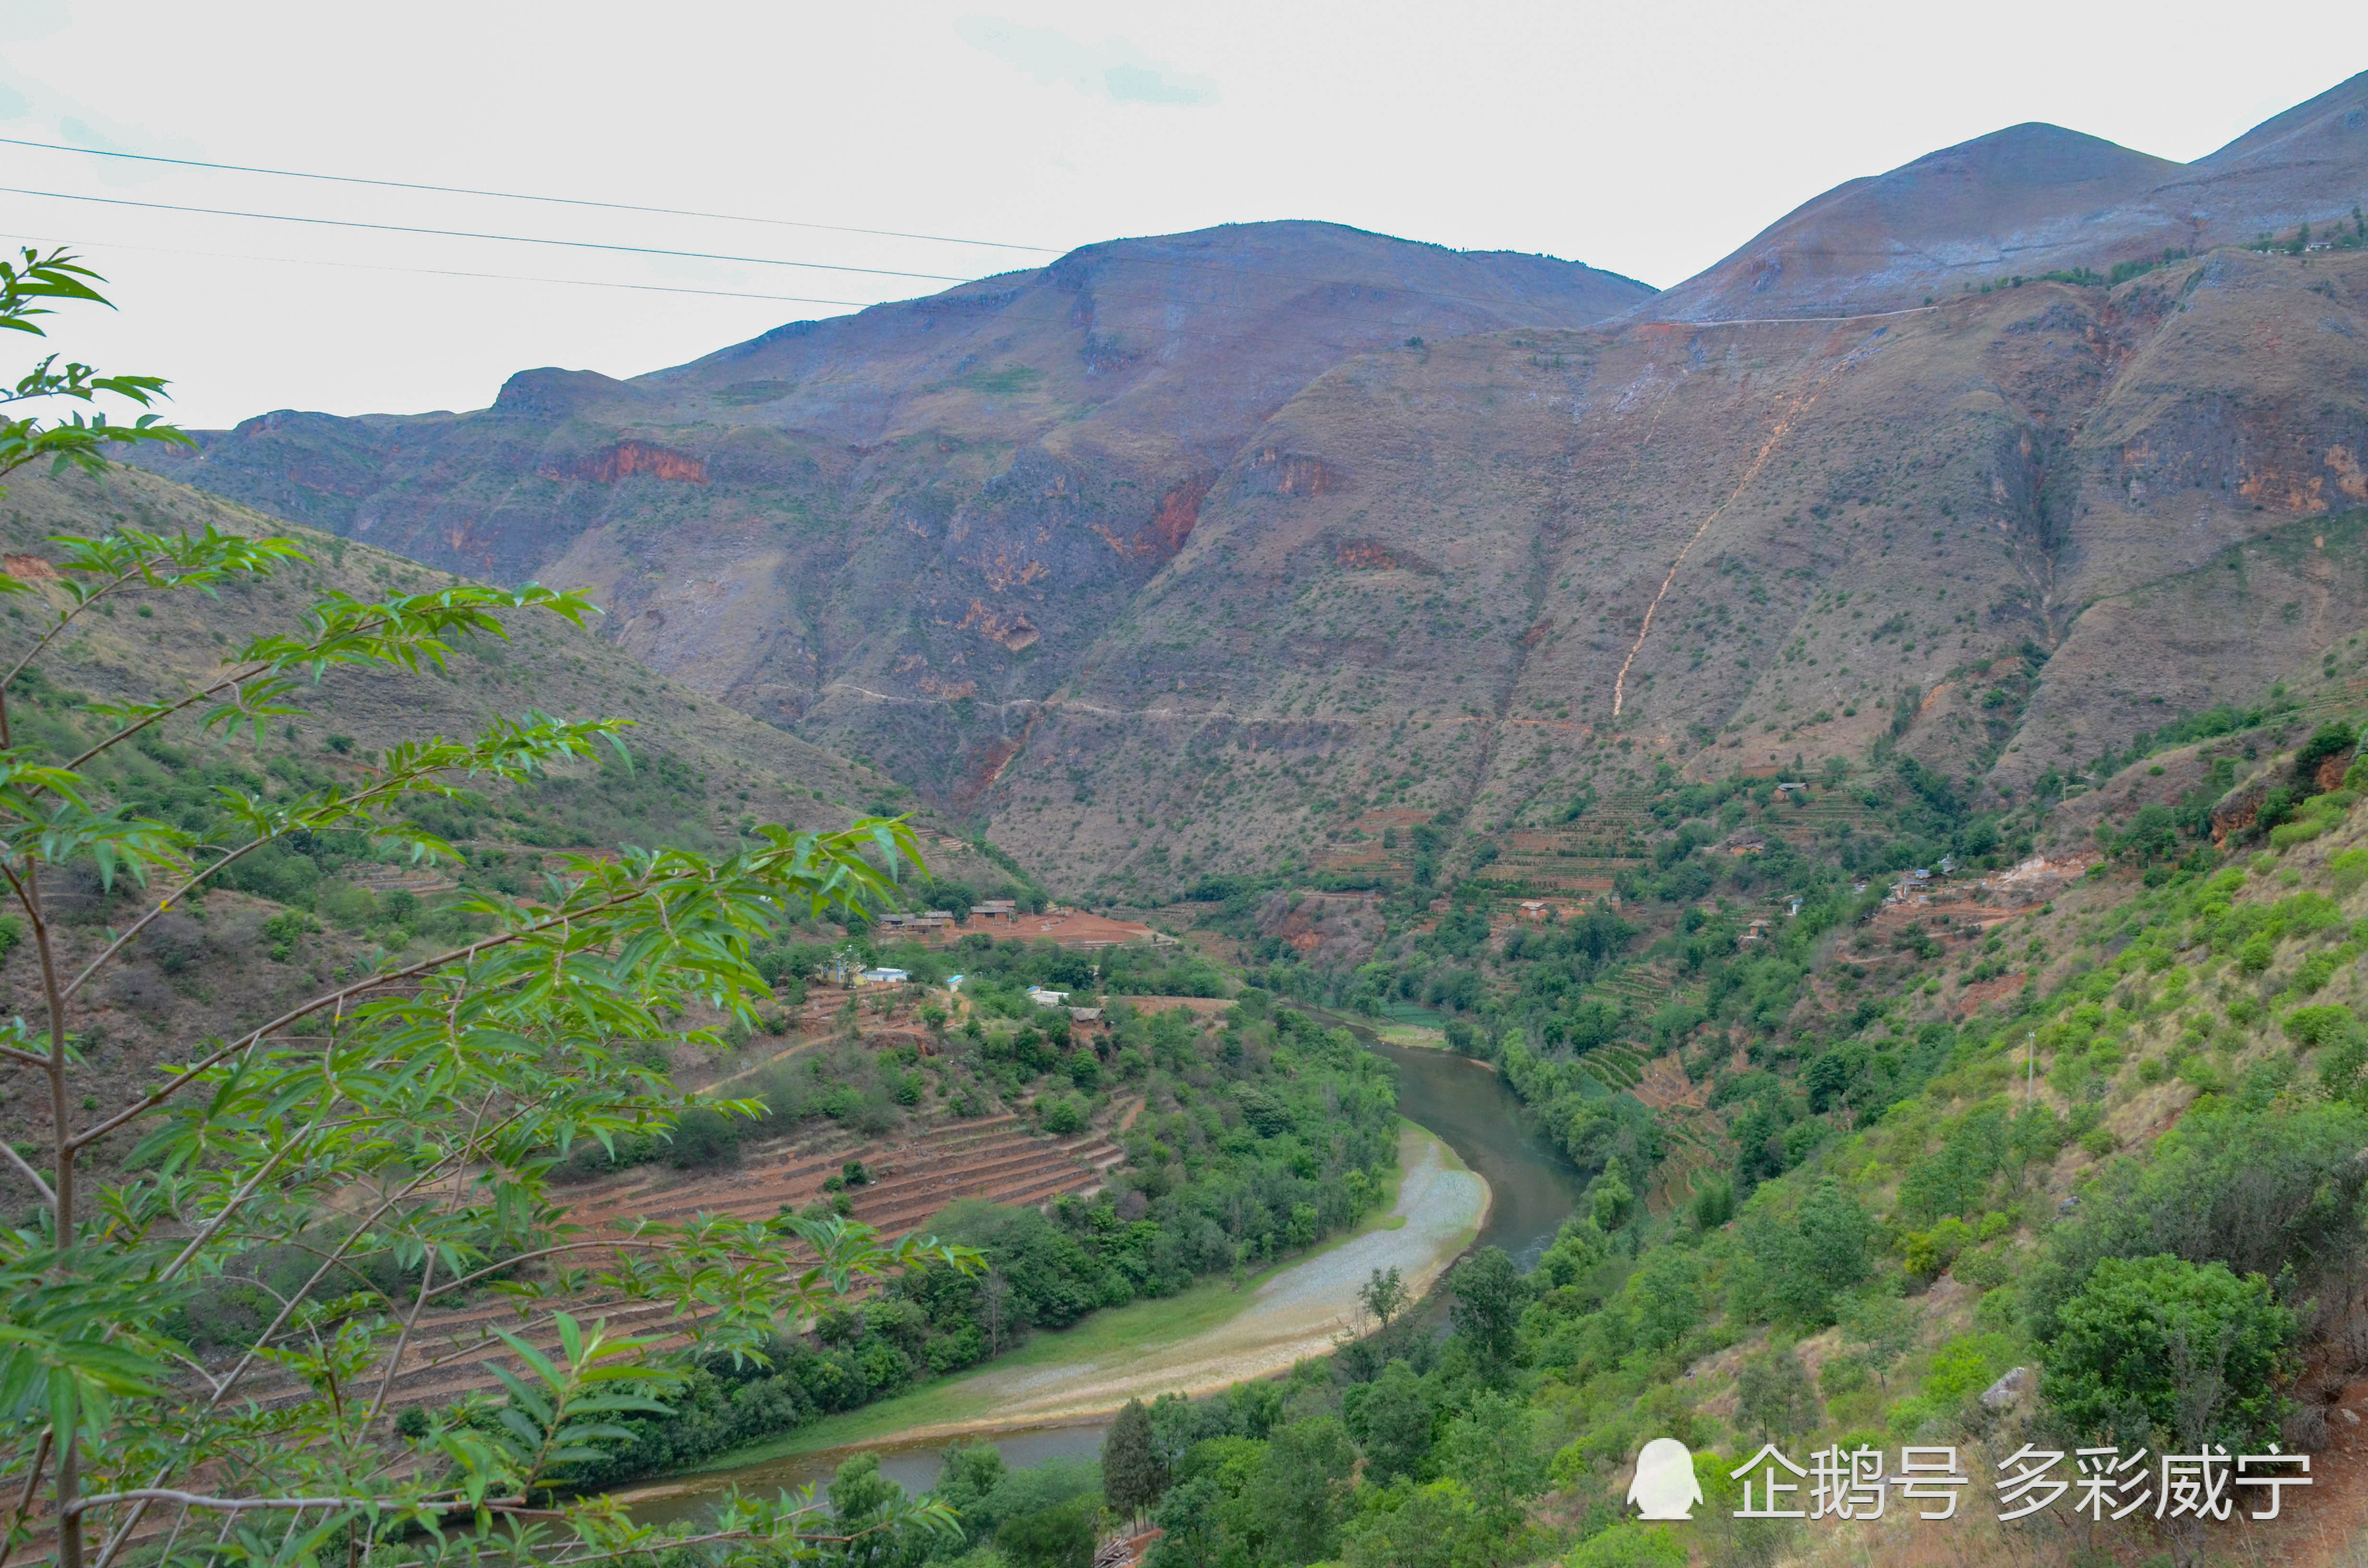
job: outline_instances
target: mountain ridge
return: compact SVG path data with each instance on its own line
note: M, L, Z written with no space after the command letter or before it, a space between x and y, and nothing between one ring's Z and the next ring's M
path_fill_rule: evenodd
M1782 216L1724 259L1634 309L1634 319L1706 321L1732 317L1896 310L2007 278L2148 261L2168 251L2193 252L2351 216L2368 188L2368 73L2362 72L2189 165L2178 164L2045 122L2024 122L1930 153L1884 173L1846 182Z
M1048 868L1066 890L1132 900L1280 856L1322 861L1375 812L1462 813L1505 829L1533 827L1576 793L1651 770L1790 767L1896 743L1969 790L2010 799L2113 749L2168 705L2203 706L2288 663L2368 602L2340 552L2293 542L2317 518L2341 541L2367 493L2368 403L2359 392L2368 290L2359 250L2150 249L2153 269L2110 287L2099 272L2176 177L2289 206L2368 145L2365 74L2184 166L2050 125L2015 126L1825 194L1767 232L1795 249L1763 289L1753 245L1665 294L1549 258L1462 254L1315 222L1248 225L1088 246L1050 264L828 322L794 324L627 383L585 371L520 371L485 412L358 421L282 413L244 425L165 471L302 520L497 579L531 574L594 591L626 652L757 718L878 765ZM1995 278L1970 232L2041 236L2029 262L2087 256L2052 279ZM2145 612L2165 597L2246 631L2216 641ZM1927 294L1927 263L1985 274ZM2252 222L2223 204L2211 233Z

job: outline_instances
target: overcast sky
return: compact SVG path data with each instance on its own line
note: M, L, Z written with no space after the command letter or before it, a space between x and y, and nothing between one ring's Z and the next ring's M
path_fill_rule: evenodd
M1037 265L1076 244L1252 220L1318 218L1453 246L1552 253L1667 286L1710 264L1788 210L1833 185L2020 120L2049 120L2174 159L2193 159L2368 64L2368 6L2352 0L2242 7L1830 5L1127 4L560 6L164 4L0 0L0 136L212 161L996 242L1013 249L152 166L0 144L0 186L115 199L872 268L837 271L266 222L0 193L0 238L74 242L111 278L120 316L62 318L55 347L104 367L170 375L183 423L212 426L284 406L350 414L482 407L513 369L551 364L626 376L679 362L783 323L850 307L656 290L701 290L862 303L934 291L954 278Z

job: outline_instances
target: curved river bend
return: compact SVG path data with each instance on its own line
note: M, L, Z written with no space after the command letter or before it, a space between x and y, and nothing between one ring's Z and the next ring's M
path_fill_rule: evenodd
M1354 1029L1368 1049L1394 1062L1399 1068L1399 1110L1404 1117L1438 1136L1488 1185L1491 1205L1474 1244L1501 1246L1526 1270L1532 1266L1577 1203L1584 1182L1543 1137L1528 1129L1518 1100L1495 1070L1442 1051L1403 1048L1379 1040L1351 1020L1334 1018ZM700 1514L728 1487L763 1493L825 1483L850 1449L811 1452L709 1471L651 1486L647 1498L633 1505L635 1517L653 1523ZM1015 1469L1061 1458L1098 1458L1108 1423L1099 1421L985 1434ZM935 1485L947 1437L903 1443L892 1438L864 1446L880 1455L882 1474L915 1494Z

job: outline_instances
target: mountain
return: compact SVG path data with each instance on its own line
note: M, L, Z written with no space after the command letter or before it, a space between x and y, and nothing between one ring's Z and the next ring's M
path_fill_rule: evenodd
M1829 192L1713 270L1661 295L1566 262L1448 252L1318 224L1258 225L1090 247L1050 266L826 324L803 324L630 383L582 372L523 372L486 412L353 420L276 414L213 437L174 474L259 506L455 568L593 586L623 648L693 688L894 774L1082 895L1138 902L1280 859L1345 868L1428 818L1474 831L1458 854L1486 855L1666 766L1690 775L1806 767L1896 744L1956 793L2022 802L2179 714L2251 694L2368 617L2368 224L2325 225L2361 199L2366 78L2357 78L2188 166L2052 127L2017 127Z
M301 701L317 717L233 744L213 736L186 753L176 767L345 769L397 740L474 735L493 720L535 709L564 718L622 717L633 768L570 767L546 789L492 789L485 810L466 812L472 846L537 863L546 851L613 849L619 841L722 848L746 819L833 830L871 811L915 811L909 790L881 772L765 724L642 665L609 639L539 614L511 617L508 639L463 641L444 669L398 676L332 668ZM337 589L369 600L392 592L427 592L459 579L396 554L303 528L145 472L120 469L98 483L78 472L12 474L0 510L0 542L11 574L44 583L56 536L91 535L119 527L291 537L313 559L264 581L225 584L215 596L174 596L120 617L110 604L87 616L45 666L60 688L107 700L149 700L158 682L199 686L218 669L225 647L286 629L313 592ZM1007 879L924 809L916 816L933 875L998 884Z
M1037 853L1060 881L1247 868L1282 846L1315 858L1375 829L1371 812L1468 812L1484 828L1547 827L1580 795L1614 789L1658 759L1702 777L1744 767L1795 771L1894 742L1964 789L2019 800L2172 716L2252 695L2368 618L2368 489L2357 456L2368 436L2368 253L2309 259L2223 251L2109 291L2044 283L1992 292L1906 319L1490 335L1352 361L1295 397L1213 485L1191 540L1031 724L994 807L997 835ZM1330 482L1289 494L1264 483L1269 452Z
M2349 223L2368 189L2368 73L2362 73L2189 165L2047 124L2021 124L1927 155L1881 176L1851 181L1801 206L1710 268L1636 308L1639 318L1690 322L1861 312L1907 308L2012 278L2085 269L2110 275L2113 268L2294 231L2301 224Z
M1089 246L1036 272L1003 276L833 322L794 324L680 368L621 382L588 372L524 371L480 414L357 419L277 413L205 438L200 454L162 471L243 502L446 567L509 581L534 575L598 589L627 650L757 716L875 751L940 800L968 807L1008 756L998 733L973 742L968 716L1042 699L1190 534L1205 491L1261 422L1315 377L1349 357L1386 346L1526 325L1577 326L1616 313L1650 292L1633 281L1545 257L1453 252L1317 223L1269 223ZM1281 488L1322 482L1284 467L1269 477Z

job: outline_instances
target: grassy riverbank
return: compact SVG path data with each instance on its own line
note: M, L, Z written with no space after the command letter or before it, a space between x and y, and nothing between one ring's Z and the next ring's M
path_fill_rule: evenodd
M998 1415L1012 1405L1014 1385L1053 1381L1064 1370L1104 1365L1121 1368L1188 1348L1196 1340L1219 1334L1257 1302L1265 1287L1375 1233L1404 1230L1410 1217L1401 1210L1406 1173L1431 1166L1465 1174L1466 1165L1445 1142L1412 1122L1401 1122L1398 1170L1372 1219L1326 1244L1246 1278L1238 1290L1228 1281L1210 1280L1173 1296L1097 1312L1068 1330L1038 1332L1018 1349L986 1365L845 1414L827 1417L714 1459L689 1473L703 1473L832 1449L864 1445L918 1429L944 1437L964 1429L986 1430L1016 1423ZM1484 1199L1480 1216L1440 1249L1441 1266L1469 1245L1486 1212ZM1341 1294L1340 1315L1354 1310L1353 1282ZM1306 1353L1320 1354L1330 1341L1317 1335ZM1087 1418L1082 1409L1054 1418L1052 1422ZM1128 1396L1121 1394L1108 1402L1113 1409Z

